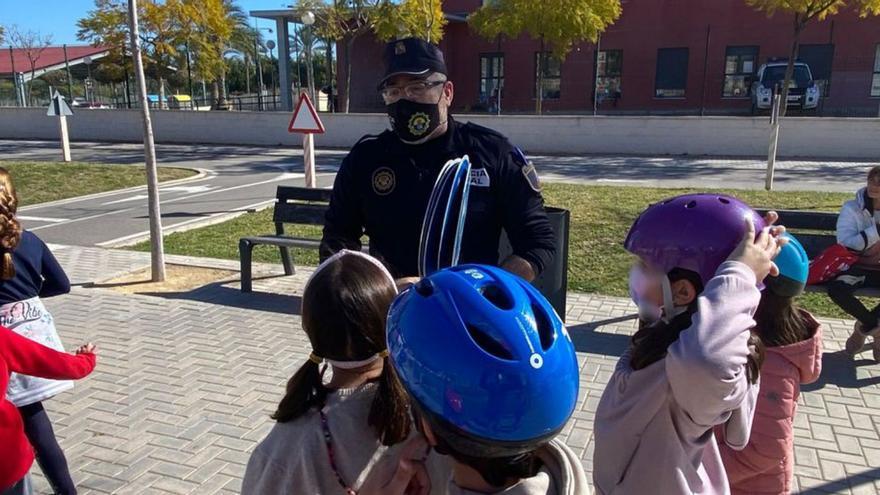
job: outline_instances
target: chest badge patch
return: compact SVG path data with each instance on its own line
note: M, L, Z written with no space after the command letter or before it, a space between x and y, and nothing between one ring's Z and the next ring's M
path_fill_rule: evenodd
M475 169L471 169L471 175L470 179L471 183L471 186L478 187L485 187L487 188L491 186L490 178L485 168L479 168Z
M372 176L372 186L374 191L377 195L384 196L390 194L395 189L396 183L396 177L394 171L387 167L382 167L375 171Z

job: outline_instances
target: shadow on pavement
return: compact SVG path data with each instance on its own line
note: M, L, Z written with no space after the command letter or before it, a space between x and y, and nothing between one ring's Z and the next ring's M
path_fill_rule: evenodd
M237 281L230 284L230 280L210 284L185 292L146 292L140 294L169 299L195 301L243 309L272 312L291 315L300 315L302 301L300 296L261 292L242 293L238 287ZM277 276L254 278L258 280L272 278Z
M615 324L636 319L637 315L633 314L627 316L607 319L567 327L574 344L576 351L618 357L622 355L629 345L630 341L630 335L599 332L595 331L600 326Z
M814 495L846 492L862 485L871 484L880 479L880 468L874 468L867 471L854 474L843 479L829 481L820 485L816 486L800 491L800 495Z
M822 389L827 385L833 385L843 388L862 388L873 385L880 384L880 376L874 377L858 377L857 367L878 364L870 359L863 359L855 360L844 351L823 353L821 377L816 382L801 386L801 391L814 391Z

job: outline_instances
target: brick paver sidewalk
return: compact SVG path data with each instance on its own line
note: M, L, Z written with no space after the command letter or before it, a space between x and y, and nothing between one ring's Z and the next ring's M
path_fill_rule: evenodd
M237 493L249 454L271 425L269 416L283 392L285 382L308 356L308 344L297 317L302 287L310 270L302 269L294 276L261 279L255 282L256 294L240 294L237 282L210 286L185 293L157 296L124 295L109 290L76 285L71 294L46 300L68 349L88 340L98 342L101 351L98 370L74 389L46 403L82 493ZM796 424L796 479L801 493L877 493L880 483L880 411L880 366L869 360L852 361L839 353L852 325L841 320L826 320L824 373L819 383L805 388ZM631 304L623 299L575 293L569 300L568 320L582 366L581 404L564 433L567 443L583 456L585 469L591 471L593 415L605 384L634 327ZM74 247L55 247L55 253L76 284L84 284L149 265L147 254ZM236 268L235 262L170 257L172 261ZM35 466L37 488L44 494L47 487Z

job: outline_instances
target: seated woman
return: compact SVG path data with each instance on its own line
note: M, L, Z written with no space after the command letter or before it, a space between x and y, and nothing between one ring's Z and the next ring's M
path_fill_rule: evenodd
M877 227L880 222L880 166L875 166L868 172L867 186L858 191L855 199L845 203L838 218L837 227L837 242L860 255L858 263L827 284L828 295L842 309L857 320L852 334L846 342L846 351L853 356L860 352L868 336L873 337L872 349L875 361L880 361L880 341L877 337L880 332L880 305L870 310L854 295L857 289L864 287L880 287L880 234Z

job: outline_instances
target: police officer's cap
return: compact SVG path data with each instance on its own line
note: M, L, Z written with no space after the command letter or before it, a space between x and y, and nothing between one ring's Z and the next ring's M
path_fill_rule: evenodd
M397 75L426 76L436 72L447 76L447 70L443 54L437 46L419 38L411 37L390 42L386 45L385 54L385 62L386 68L385 75L379 84L380 88L391 78Z

